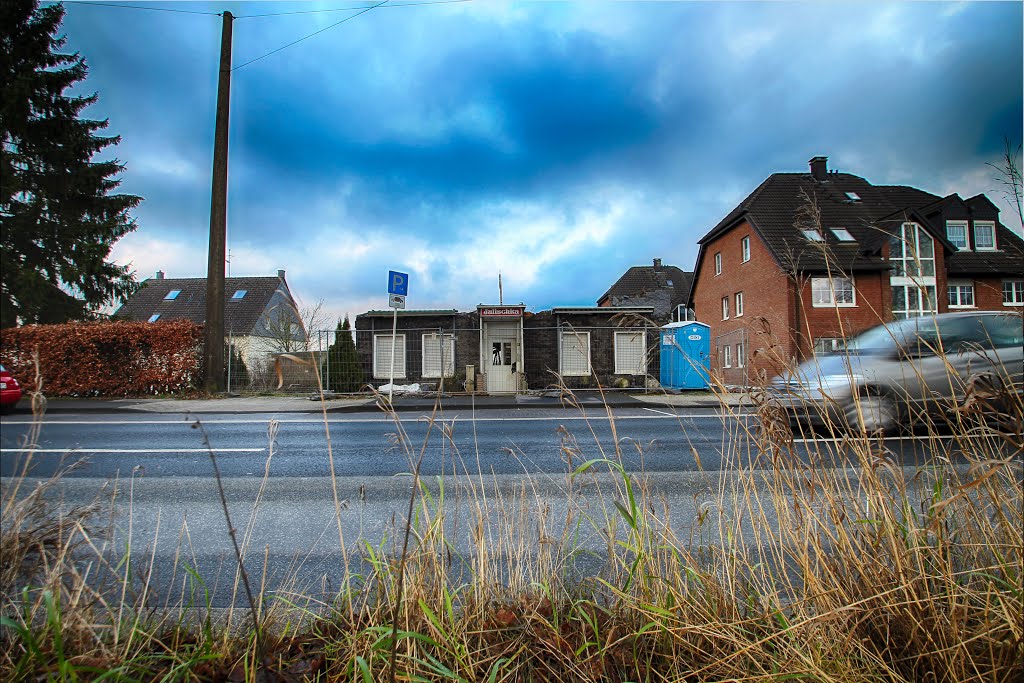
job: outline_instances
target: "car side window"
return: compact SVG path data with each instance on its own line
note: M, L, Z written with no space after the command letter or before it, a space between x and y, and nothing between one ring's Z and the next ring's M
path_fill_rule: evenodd
M986 341L987 348L993 347L998 348L1013 347L1018 348L1024 345L1024 318L1014 315L1000 315L986 316L980 320L981 325Z

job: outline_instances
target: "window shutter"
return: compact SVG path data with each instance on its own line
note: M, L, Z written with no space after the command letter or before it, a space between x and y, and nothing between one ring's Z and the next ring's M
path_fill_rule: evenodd
M374 378L379 379L388 379L390 374L391 354L391 345L392 339L391 335L374 335ZM406 377L405 340L405 335L401 334L397 336L397 343L395 352L394 377L397 379Z

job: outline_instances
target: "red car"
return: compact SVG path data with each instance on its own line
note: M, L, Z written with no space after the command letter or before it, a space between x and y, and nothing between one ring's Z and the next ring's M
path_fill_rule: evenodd
M11 412L21 397L22 393L21 388L17 380L0 364L0 412L5 413Z

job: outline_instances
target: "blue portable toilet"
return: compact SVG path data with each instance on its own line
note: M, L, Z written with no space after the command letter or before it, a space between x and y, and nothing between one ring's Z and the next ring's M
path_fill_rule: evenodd
M660 381L663 387L675 389L707 389L709 385L710 347L710 328L708 324L693 321L670 323L660 329Z

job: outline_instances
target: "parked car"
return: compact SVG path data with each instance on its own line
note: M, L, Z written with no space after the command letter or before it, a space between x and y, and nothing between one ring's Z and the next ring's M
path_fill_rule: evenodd
M9 372L4 366L0 365L0 412L7 413L12 411L20 399L22 394L21 388L18 382Z
M863 432L892 431L898 426L909 426L926 412L947 413L967 396L970 387L985 387L999 409L1008 409L1009 403L1022 401L1024 389L1024 320L1019 313L987 312L956 312L908 319L875 327L849 340L845 350L808 359L792 371L775 378L769 386L775 402L787 412L793 422L807 420L814 424L826 423Z

